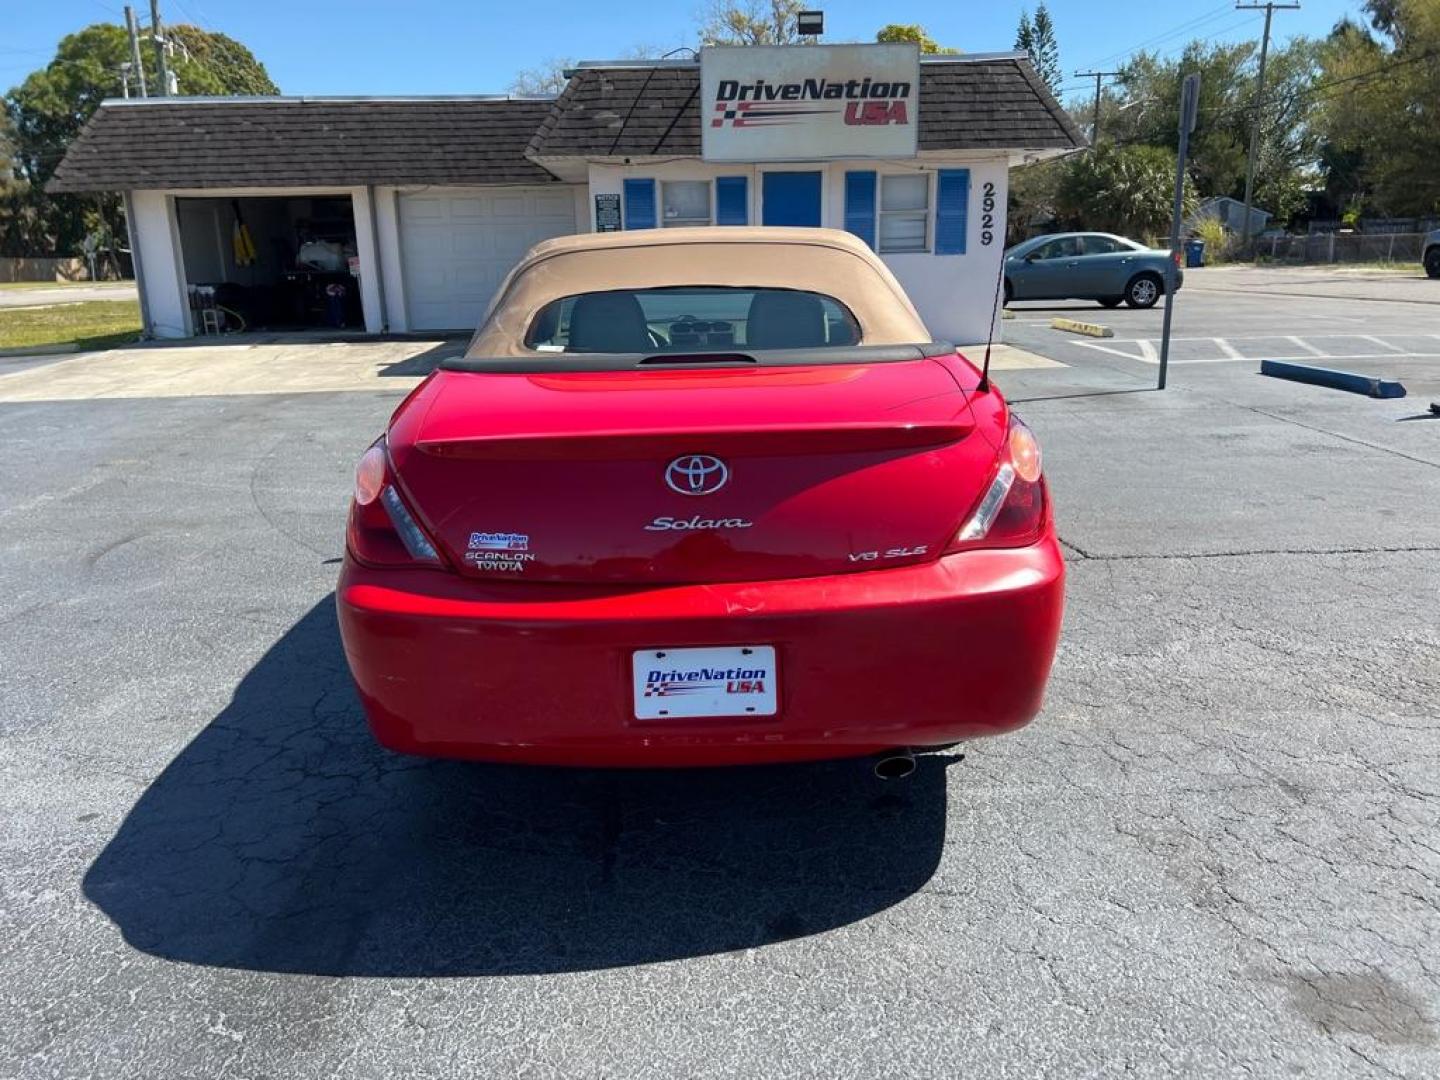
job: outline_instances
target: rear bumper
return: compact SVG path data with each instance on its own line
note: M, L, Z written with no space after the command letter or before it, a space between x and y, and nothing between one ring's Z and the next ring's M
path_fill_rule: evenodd
M1012 730L1032 720L1040 707L1060 628L1065 566L1053 536L1029 548L967 552L918 566L826 577L746 583L633 588L475 582L427 570L371 570L346 559L336 596L346 654L374 735L386 747L410 753L500 761L601 766L719 765L852 756L900 746L935 745ZM777 717L640 721L633 716L631 654L642 647L774 644L777 652L779 711Z

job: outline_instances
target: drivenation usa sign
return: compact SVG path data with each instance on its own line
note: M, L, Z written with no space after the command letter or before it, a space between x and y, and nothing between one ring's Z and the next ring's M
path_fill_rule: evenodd
M853 158L909 158L918 153L919 49L913 42L862 45L707 47L701 50L701 101L702 157L709 161L808 161Z

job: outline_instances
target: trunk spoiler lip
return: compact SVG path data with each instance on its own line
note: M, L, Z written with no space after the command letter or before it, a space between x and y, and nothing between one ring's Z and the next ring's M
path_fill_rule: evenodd
M707 425L649 429L610 429L572 433L542 432L416 440L412 447L420 453L443 458L507 460L571 459L601 452L608 458L645 458L655 454L717 451L732 456L761 456L774 453L807 454L938 448L962 440L974 430L975 424L968 416L958 415L944 420L910 421L799 422L762 425Z
M507 357L447 357L438 364L438 370L461 373L538 375L653 370L685 370L729 368L747 370L758 368L885 363L911 361L956 354L956 346L943 340L909 344L830 346L815 348L754 349L720 347L710 350L692 350L677 354L657 353L559 353L541 352Z

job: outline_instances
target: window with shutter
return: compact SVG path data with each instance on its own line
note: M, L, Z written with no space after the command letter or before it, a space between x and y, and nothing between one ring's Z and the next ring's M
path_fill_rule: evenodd
M876 242L875 229L876 184L877 176L876 171L847 171L845 178L845 192L844 223L845 229L861 239L874 250Z
M742 226L748 224L748 182L746 176L722 176L715 179L716 224L721 226L730 225Z
M966 251L970 173L969 169L943 169L938 172L936 207L936 223L935 254L965 255Z
M654 179L625 179L623 184L624 204L624 229L647 229L656 227L656 204L655 183Z

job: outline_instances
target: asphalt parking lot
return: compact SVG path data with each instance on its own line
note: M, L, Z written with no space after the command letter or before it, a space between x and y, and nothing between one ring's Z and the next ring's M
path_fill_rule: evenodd
M1178 299L1170 390L1152 392L1160 314L1063 304L1114 326L1113 339L1078 339L1047 328L1054 309L1018 304L1006 340L1058 363L997 373L1044 444L1070 569L1066 626L1044 714L1024 732L927 759L912 779L883 786L859 763L657 774L515 769L402 759L376 749L363 728L336 637L332 596L352 464L442 344L242 345L13 360L0 375L0 724L0 1077L977 1077L1184 1076L1433 1077L1440 1072L1440 424L1440 282L1396 285L1362 275L1221 270L1192 273ZM1257 358L1298 355L1405 380L1411 396L1384 402L1258 377Z

